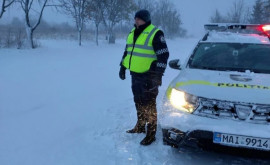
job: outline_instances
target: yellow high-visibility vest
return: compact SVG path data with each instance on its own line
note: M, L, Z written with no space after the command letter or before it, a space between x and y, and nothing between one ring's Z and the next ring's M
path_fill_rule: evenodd
M152 45L153 39L156 33L156 32L160 30L154 26L152 24L145 28L145 29L138 37L135 43L133 41L135 28L134 27L128 36L127 41L127 48L126 46L127 55L122 62L123 66L124 66L128 69L133 72L139 73L143 73L148 71L153 61L156 61L157 59L155 52Z

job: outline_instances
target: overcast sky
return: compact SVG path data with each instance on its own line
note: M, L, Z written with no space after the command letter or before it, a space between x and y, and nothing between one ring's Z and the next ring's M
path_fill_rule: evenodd
M179 9L183 23L183 27L187 29L189 33L193 33L193 30L195 35L202 34L200 33L204 32L203 26L205 23L209 23L209 20L217 8L221 13L223 13L224 14L228 12L235 0L170 0L172 1L177 5L175 6ZM256 0L244 0L246 6L252 7L254 4Z
M204 24L209 22L210 17L215 11L217 9L222 13L226 13L230 9L232 5L235 0L170 0L176 4L175 6L179 11L180 12L183 23L183 27L187 29L189 33L191 33L196 34L194 35L201 34L203 31L203 26ZM66 17L65 15L58 13L54 10L47 8L45 10L43 19L49 22L55 23L58 22L68 22L73 23L72 19ZM3 17L0 21L2 24L11 18L15 16L22 18L23 18L19 8L17 7L12 7L10 11L9 9L4 15L4 19ZM244 0L246 6L252 7L256 0Z

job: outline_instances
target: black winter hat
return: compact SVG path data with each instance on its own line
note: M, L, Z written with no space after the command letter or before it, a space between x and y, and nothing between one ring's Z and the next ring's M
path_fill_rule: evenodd
M151 21L151 17L149 11L144 9L137 11L134 18L139 18L146 22L146 23Z

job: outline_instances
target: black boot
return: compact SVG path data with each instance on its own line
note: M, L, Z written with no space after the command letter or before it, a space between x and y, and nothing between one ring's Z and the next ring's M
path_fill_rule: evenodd
M148 124L147 127L147 132L146 136L140 143L140 144L145 146L149 145L156 140L155 136L156 132L156 125L154 124Z
M134 128L125 132L129 133L146 133L145 127L146 123L145 114L143 107L142 108L141 104L135 103L136 108L137 112L137 122Z
M151 136L146 136L140 143L140 144L145 146L149 145L156 140L155 136L149 137Z
M139 143L142 145L149 145L156 140L155 135L156 135L157 123L157 117L156 104L154 99L152 102L151 101L148 107L147 107L148 109L147 118L148 116L147 121L148 121L147 128L147 132L146 137Z
M146 132L145 129L145 125L144 127L143 123L140 122L142 121L137 121L137 123L134 128L126 131L128 133L145 133Z

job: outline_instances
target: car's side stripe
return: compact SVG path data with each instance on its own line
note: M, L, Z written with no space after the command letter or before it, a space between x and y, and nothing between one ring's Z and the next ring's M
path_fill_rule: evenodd
M192 80L188 81L180 82L176 83L176 88L178 87L190 85L207 85L219 87L231 87L240 88L255 89L259 89L270 90L270 86L254 85L243 84L233 83L212 83L207 81L195 80Z

